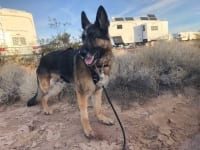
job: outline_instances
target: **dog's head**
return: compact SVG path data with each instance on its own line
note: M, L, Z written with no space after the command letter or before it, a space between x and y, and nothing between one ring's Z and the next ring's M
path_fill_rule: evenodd
M103 6L100 6L97 11L96 18L95 22L92 24L88 19L84 11L81 14L81 21L83 30L82 37L83 46L80 51L86 65L91 66L97 62L97 60L101 58L106 52L106 51L110 51L112 47L112 45L109 38L108 28L109 26L109 22L107 14Z

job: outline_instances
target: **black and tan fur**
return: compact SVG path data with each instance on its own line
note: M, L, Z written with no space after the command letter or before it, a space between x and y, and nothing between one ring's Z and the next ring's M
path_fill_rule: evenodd
M112 60L112 45L111 45L108 33L109 21L105 9L101 6L97 10L96 20L94 24L90 23L85 13L86 12L82 12L81 17L83 32L82 36L83 46L79 49L69 49L61 51L56 51L49 53L41 58L40 63L37 69L37 73L38 87L36 95L28 101L27 105L32 106L38 103L38 101L41 101L45 114L52 114L53 111L49 108L48 103L48 99L53 96L59 93L64 86L65 86L66 82L73 82L75 86L79 109L80 109L80 113L81 121L85 135L88 137L94 137L95 134L90 125L88 115L88 99L91 97L94 101L94 107L95 113L99 121L105 124L109 125L113 124L113 120L105 116L103 113L101 105L102 105L102 86L106 86L108 83L111 68ZM97 75L97 80L93 78Z

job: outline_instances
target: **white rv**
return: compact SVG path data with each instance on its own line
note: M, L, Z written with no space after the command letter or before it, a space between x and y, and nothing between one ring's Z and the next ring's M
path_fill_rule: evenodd
M197 40L199 40L200 38L200 32L180 32L176 34L175 37L177 39L181 41Z
M129 44L136 43L134 44L140 43L144 43L152 41L161 40L166 40L169 38L168 27L168 21L166 21L156 20L158 19L154 16L156 15L150 15L150 14L146 16L148 17L140 17L140 19L136 19L132 17L118 18L112 18L109 29L109 33L111 37L111 38L115 44Z
M34 23L33 19L32 14L24 11L15 10L11 9L7 9L3 8L4 9L0 9L0 56L15 55L28 55L33 54L34 51L38 50L37 38L36 35Z

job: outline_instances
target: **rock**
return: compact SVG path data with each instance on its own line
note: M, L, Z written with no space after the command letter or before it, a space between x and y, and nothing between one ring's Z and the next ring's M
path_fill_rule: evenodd
M134 146L129 146L129 148L130 150L134 150Z
M168 138L168 137L162 134L161 133L158 137L159 140L165 142Z
M39 121L35 120L33 120L29 122L28 125L30 131L31 131L35 130L38 125Z
M43 124L40 128L41 131L44 131L46 129L47 125L45 124Z
M170 136L171 132L171 128L169 127L160 127L159 129L160 133L161 133L167 136Z
M29 133L30 131L30 130L29 126L25 125L21 126L18 130L18 132L22 134L25 133Z
M57 140L60 136L60 132L56 131L57 132L53 132L53 131L48 129L47 132L47 133L46 137L47 141Z
M33 148L37 146L37 144L34 140L31 146Z
M157 127L149 126L144 130L144 139L149 140L153 140L157 138L158 136L158 128Z
M56 144L55 142L54 148L58 149L61 148L61 143L57 142Z
M1 140L0 145L0 147L4 147L6 145L10 145L14 143L15 141L16 143L16 139L14 135L15 134L9 134L6 136L0 137L0 142Z

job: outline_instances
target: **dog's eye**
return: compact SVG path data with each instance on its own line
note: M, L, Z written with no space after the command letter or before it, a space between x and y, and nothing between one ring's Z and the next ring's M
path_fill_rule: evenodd
M97 65L97 68L102 68L102 65Z
M107 64L105 65L97 65L97 68L100 68L105 67L103 68L108 67L110 66Z

